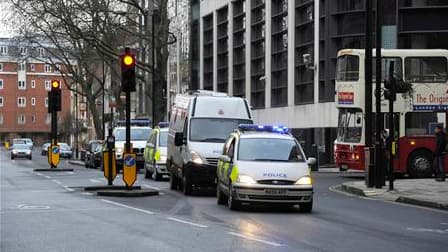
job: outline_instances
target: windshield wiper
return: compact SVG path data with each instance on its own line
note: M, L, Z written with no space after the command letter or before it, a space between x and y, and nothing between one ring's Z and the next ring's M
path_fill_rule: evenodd
M206 139L201 139L200 142L224 142L225 140L226 139L218 138L204 138Z

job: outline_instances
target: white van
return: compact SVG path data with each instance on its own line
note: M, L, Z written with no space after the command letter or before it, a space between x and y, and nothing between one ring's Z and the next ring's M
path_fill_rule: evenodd
M246 99L235 97L231 97L224 93L220 93L200 90L202 91L195 91L185 94L177 95L171 113L168 140L168 147L167 164L170 174L170 189L176 189L181 185L185 195L190 195L194 187L211 187L216 188L216 173L218 158L222 154L223 145L229 134L240 124L252 124L253 120L250 108Z

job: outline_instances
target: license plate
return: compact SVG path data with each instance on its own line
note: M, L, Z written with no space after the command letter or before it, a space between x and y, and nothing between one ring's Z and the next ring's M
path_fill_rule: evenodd
M265 189L265 193L271 195L286 195L287 191L286 189Z

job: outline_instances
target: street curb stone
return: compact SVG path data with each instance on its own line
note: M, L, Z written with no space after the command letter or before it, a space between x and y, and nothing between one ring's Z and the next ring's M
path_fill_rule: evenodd
M351 186L344 184L342 184L340 188L344 191L360 196L364 197L368 197L367 196L364 192L364 190Z
M103 196L122 197L136 197L153 196L157 196L159 195L159 191L150 189L143 189L139 190L105 190L97 191L97 196Z
M68 163L73 165L84 166L84 162L77 160L69 160Z
M448 210L448 205L439 203L437 202L430 201L418 199L404 196L399 196L396 201L399 202L403 203L416 205L428 207L441 209L444 210Z

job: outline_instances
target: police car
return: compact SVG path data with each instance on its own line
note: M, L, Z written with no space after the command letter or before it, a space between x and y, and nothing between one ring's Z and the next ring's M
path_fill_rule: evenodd
M145 167L145 178L152 178L157 181L162 179L164 175L168 175L169 173L166 166L168 129L168 122L160 122L156 128L152 132L146 144L146 147L144 151Z
M258 125L240 125L228 138L223 149L223 155L219 158L217 176L218 174L217 197L218 204L227 204L230 209L235 210L240 208L243 202L248 203L278 203L290 205L299 205L300 212L311 212L313 204L313 188L309 165L315 163L315 157L307 160L300 145L292 135L288 133L288 128L280 126Z

